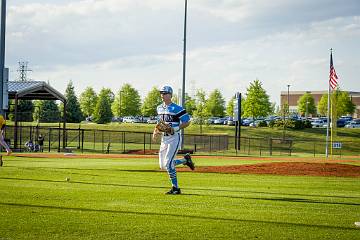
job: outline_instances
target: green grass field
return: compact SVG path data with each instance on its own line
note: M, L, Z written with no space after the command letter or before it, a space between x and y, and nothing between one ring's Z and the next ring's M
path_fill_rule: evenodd
M179 172L178 175L183 194L175 196L164 195L170 186L166 172L159 172L156 157L151 158L97 159L65 158L57 158L5 157L4 166L0 168L0 240L25 239L100 239L104 240L109 239L360 239L360 228L355 227L354 222L360 221L360 182L357 178L290 176L199 173L195 172ZM197 166L244 164L239 160L195 158ZM65 181L68 176L70 181Z

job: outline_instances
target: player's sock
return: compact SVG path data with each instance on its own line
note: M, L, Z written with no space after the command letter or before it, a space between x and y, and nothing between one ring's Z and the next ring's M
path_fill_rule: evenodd
M168 173L170 178L170 180L172 184L172 186L176 187L177 188L178 188L178 184L177 179L176 169L174 167L173 169L169 169Z
M182 164L184 164L186 161L187 160L183 158L181 159L177 159L175 160L175 164L176 166Z

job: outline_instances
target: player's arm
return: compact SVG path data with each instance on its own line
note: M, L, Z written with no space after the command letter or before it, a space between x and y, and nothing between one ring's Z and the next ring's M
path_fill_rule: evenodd
M179 126L174 128L174 131L177 132L189 126L190 124L190 118L185 109L182 109L178 114L179 120L180 118L180 122Z
M189 126L190 125L190 121L186 122L182 122L178 127L179 127L178 131L180 131L180 130L185 128Z

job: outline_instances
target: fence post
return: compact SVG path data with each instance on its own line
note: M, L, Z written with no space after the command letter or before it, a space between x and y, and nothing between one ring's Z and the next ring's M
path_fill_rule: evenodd
M144 131L143 140L143 146L144 156L146 152L146 134Z
M316 145L314 141L314 151L313 152L315 158L316 152Z
M59 144L61 144L60 141L61 136L60 135L60 126L59 124L58 133L58 152L60 152L61 145Z
M94 134L93 143L93 150L97 150L95 149L96 147L95 143L96 141L96 130L94 130Z
M211 142L212 138L211 140L211 134L209 137L209 152L211 152L212 148L212 140Z
M101 131L102 135L102 153L104 153L104 131L103 130Z
M150 136L149 141L149 145L151 151L152 149L152 144L151 146L152 142L152 136L153 135L149 134L149 138Z
M50 127L49 129L49 139L48 150L50 153L51 149L51 140L52 132L51 134L52 129Z
M126 134L127 133L123 132L123 153L125 153L126 149L126 141L125 143Z
M262 149L262 139L260 139L260 147L259 145L260 149L260 157L262 155L262 151L261 153Z
M82 137L81 142L81 151L83 154L84 146L84 129L82 129L81 134L82 134L81 139Z
M77 149L80 149L81 135L80 136L81 131L80 126L79 124L78 131L78 145Z

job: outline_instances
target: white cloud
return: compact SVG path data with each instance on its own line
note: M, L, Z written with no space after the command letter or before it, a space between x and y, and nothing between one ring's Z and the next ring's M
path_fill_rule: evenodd
M286 90L286 85L291 84L291 90L323 90L328 76L328 58L329 48L334 48L335 67L341 79L341 85L344 89L358 91L360 87L358 80L360 65L358 43L360 39L360 17L351 13L357 10L355 1L350 1L346 4L333 2L320 9L315 7L325 1L284 1L197 0L189 2L187 79L187 88L202 88L209 92L218 87L228 100L237 91L244 93L250 82L257 78L262 82L272 101L279 102L280 91ZM154 85L171 84L176 89L180 87L182 78L182 36L184 0L107 0L57 1L45 2L29 0L20 5L9 4L7 46L7 63L13 70L12 75L16 74L17 61L21 59L29 61L29 67L34 70L30 75L33 79L49 80L52 85L63 92L69 79L73 80L76 91L80 93L86 86L92 86L99 91L102 87L110 87L116 92L124 82L128 82L138 89L143 97Z

